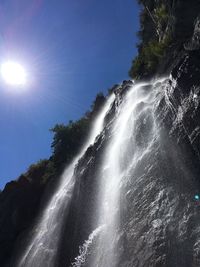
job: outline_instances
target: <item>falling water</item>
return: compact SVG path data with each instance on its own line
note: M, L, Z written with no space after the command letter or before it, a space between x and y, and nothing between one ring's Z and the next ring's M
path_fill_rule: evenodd
M103 230L105 226L103 225L101 225L92 232L89 236L88 240L85 241L83 245L79 248L79 256L76 257L74 262L72 263L72 267L79 267L83 266L86 262L86 259L90 252L90 249L93 244L93 243L95 239Z
M98 225L106 224L106 230L102 232L92 257L91 256L86 266L94 267L114 267L119 266L120 251L118 245L119 240L118 229L120 225L120 216L122 216L123 210L121 209L121 205L123 194L121 187L121 184L128 180L131 172L135 167L151 149L151 147L158 135L158 133L154 117L154 106L161 90L164 79L149 83L143 83L134 85L129 91L118 109L114 123L111 130L111 139L107 147L99 176L101 182L100 186L101 190L97 208L98 212L94 215L99 217Z
M33 267L55 267L55 261L62 227L63 223L63 219L67 212L67 208L68 208L73 191L75 180L73 174L74 174L74 170L79 160L84 154L89 146L94 143L95 139L99 135L103 128L104 123L104 119L114 99L114 95L111 95L108 99L106 103L101 111L94 124L90 135L86 143L79 154L67 168L61 178L61 180L55 193L48 204L43 215L42 216L39 221L34 232L34 235L27 248L23 256L20 260L17 266L22 267L22 266Z

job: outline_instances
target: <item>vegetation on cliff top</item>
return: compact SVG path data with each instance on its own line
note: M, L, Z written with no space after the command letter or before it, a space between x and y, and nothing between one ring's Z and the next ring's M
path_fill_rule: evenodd
M43 189L49 181L53 178L57 179L67 164L71 161L81 148L83 144L89 133L90 127L93 120L101 108L105 101L105 97L102 93L98 93L90 109L83 117L76 121L69 121L68 125L61 124L57 124L50 130L53 134L53 140L51 145L52 151L52 156L48 159L39 160L37 163L33 164L28 168L27 172L21 175L16 182L11 182L6 185L5 189L6 191L15 186L19 183L23 182L34 185Z
M158 66L165 54L167 49L172 41L170 30L168 29L169 11L167 6L166 1L160 1L159 3L155 3L155 1L151 1L139 0L138 2L143 5L140 15L140 30L138 33L139 42L138 46L138 53L137 57L133 60L131 68L129 74L131 78L136 79L142 77L148 77L154 74Z

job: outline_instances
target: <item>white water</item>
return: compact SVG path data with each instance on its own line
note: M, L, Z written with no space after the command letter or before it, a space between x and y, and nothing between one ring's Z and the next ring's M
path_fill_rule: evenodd
M72 263L72 267L79 267L84 266L82 265L86 263L87 256L89 255L90 251L90 249L95 239L103 230L105 226L103 225L95 229L89 236L88 240L85 241L83 245L79 248L79 256L76 257L74 263Z
M111 132L111 140L106 150L99 179L102 181L100 185L101 191L97 208L98 214L94 215L99 217L99 225L106 224L106 230L102 232L97 245L96 246L94 255L90 261L89 267L114 267L119 266L118 262L120 255L118 244L120 238L118 234L118 229L120 225L120 217L123 214L121 208L123 201L123 192L121 191L122 183L125 184L128 180L131 172L135 167L150 150L153 143L158 136L158 133L154 117L154 107L157 97L159 97L159 92L163 89L161 83L164 79L150 83L136 84L130 89L118 110Z
M55 267L55 260L63 223L63 219L67 211L71 198L73 191L75 180L73 176L74 170L79 160L84 154L89 146L95 142L96 137L100 134L103 129L104 119L114 99L114 95L111 95L104 106L96 120L92 128L92 130L87 142L86 143L79 154L67 168L63 174L59 185L55 193L48 204L45 210L36 227L34 235L32 239L27 247L23 256L19 261L17 266L22 267Z

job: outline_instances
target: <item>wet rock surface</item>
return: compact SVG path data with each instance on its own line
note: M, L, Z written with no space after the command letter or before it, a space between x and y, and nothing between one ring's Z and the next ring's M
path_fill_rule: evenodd
M134 266L158 266L177 267L200 266L200 246L199 242L200 230L199 226L200 216L200 203L195 199L195 195L200 193L199 177L200 171L200 137L199 133L200 123L200 107L199 52L184 54L174 68L168 81L162 89L159 101L155 103L155 119L159 132L159 136L152 145L151 149L141 161L131 171L131 175L123 181L121 204L120 208L121 220L117 235L119 262L116 266L123 267ZM94 211L98 185L97 176L98 169L104 149L109 138L109 130L113 121L111 119L105 129L104 134L100 136L96 144L87 153L77 168L77 185L72 212L75 217L67 227L71 235L71 225L77 225L73 229L73 236L66 233L63 247L71 248L71 252L62 256L60 267L65 261L69 265L78 254L78 250L94 229L91 215ZM118 97L112 110L117 110L117 104L122 95L118 89L117 93ZM141 124L138 129L143 132L143 138L145 138L145 130ZM86 264L82 266L92 266ZM68 246L66 246L66 238Z
M18 181L14 181L7 184L5 188L0 195L0 265L3 266L10 258L14 249L16 240L24 230L28 229L27 228L34 219L38 211L38 207L42 196L44 193L44 187L36 183L32 183L22 175L19 177Z
M194 32L192 37L190 41L185 44L184 47L187 50L192 51L200 49L200 16L198 16L195 23Z
M160 137L155 139L149 152L131 171L131 175L125 179L122 186L121 201L119 209L120 213L120 226L117 233L117 241L113 240L110 242L117 242L119 247L118 251L119 261L116 267L196 267L200 266L200 202L194 196L200 196L200 52L199 38L200 34L199 23L199 0L185 1L169 1L172 13L171 27L175 30L175 34L182 44L172 48L166 56L159 74L171 72L168 81L162 89L159 100L155 102L154 111L156 124ZM104 131L98 138L95 144L88 149L85 155L80 161L75 171L76 175L76 182L73 195L60 242L59 253L57 260L56 267L70 266L74 259L79 253L79 248L89 236L94 229L95 222L94 215L96 211L99 186L98 174L106 146L111 137L111 130L114 119L126 94L133 85L132 81L125 81L115 88L116 100L106 118ZM19 240L23 240L27 230L35 219L40 203L41 198L44 193L44 188L29 183L22 178L18 183L14 182L7 185L4 191L0 193L0 266L15 267L14 260L9 261L18 249ZM138 126L137 145L142 145L149 128L148 124L142 123L146 120L150 124L150 118L143 116ZM147 86L146 90L152 90Z
M179 59L168 80L162 88L159 99L155 102L154 109L155 119L159 134L159 138L155 139L149 152L131 171L129 177L123 181L120 209L120 225L117 235L119 262L115 266L119 267L138 266L158 266L177 267L200 266L200 245L199 241L200 231L199 225L200 217L200 203L195 199L195 195L200 193L199 177L200 171L200 107L200 80L199 51L186 53ZM106 119L104 131L97 139L95 144L88 149L85 155L80 161L75 171L76 183L70 208L60 242L60 246L56 266L70 266L74 259L79 253L79 248L93 231L95 223L95 212L98 200L97 196L99 188L98 174L106 146L111 137L111 129L116 115L125 95L131 88L133 82L125 82L115 90L116 98L111 110ZM144 115L138 127L137 145L142 145L145 139L145 135L148 131L148 124L142 124L144 120L149 121ZM13 227L10 223L10 217L4 214L8 221L9 234L12 235ZM15 209L10 206L9 212L14 213ZM22 235L23 229L19 229L19 239ZM12 215L13 220L16 221L16 216ZM18 221L15 227L20 227ZM150 90L149 86L143 90ZM5 238L9 244L10 239ZM6 266L14 266L13 263ZM21 194L22 199L26 198ZM9 194L6 199L10 199ZM12 188L8 189L13 192Z

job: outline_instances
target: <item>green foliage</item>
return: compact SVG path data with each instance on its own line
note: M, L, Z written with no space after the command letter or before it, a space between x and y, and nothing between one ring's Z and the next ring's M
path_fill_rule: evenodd
M141 10L140 15L140 29L137 33L137 36L140 42L139 46L138 44L139 49L142 44L142 46L147 43L152 39L158 38L157 37L157 28L155 25L154 21L152 20L152 16L150 16L149 12L145 8Z
M154 16L157 22L158 22L162 24L162 23L166 23L168 21L169 15L165 4L161 4L161 5L155 8L154 11Z
M157 25L158 31L164 31L167 25L168 19L169 19L169 15L165 4L161 4L161 5L155 8L153 14L154 17Z
M42 180L42 183L45 184L48 182L49 182L49 180L56 177L56 170L54 164L54 162L50 160L48 160L48 164L46 165L46 169L42 177L41 176Z
M141 10L140 17L140 30L138 33L138 37L140 40L138 47L138 56L133 60L131 68L129 74L133 79L137 79L143 77L148 77L154 75L159 65L166 53L167 48L169 47L172 41L171 35L167 29L167 24L169 19L169 15L165 1L160 1L160 4L157 2L149 0L142 0L138 2L145 7Z
M133 62L132 67L129 73L129 74L133 79L138 78L142 76L148 76L154 73L156 70L159 63L165 54L166 50L170 44L171 40L171 38L166 36L164 40L160 42L155 40L150 41L148 44L143 47L142 47L141 51L138 56L137 56Z
M28 170L25 174L24 177L26 177L31 183L38 184L44 184L55 175L55 171L54 164L52 161L45 159L43 160L41 160L34 164L30 165L29 169Z
M55 164L56 168L64 168L64 165L68 164L81 148L88 134L89 126L89 119L87 118L83 118L75 122L71 122L67 125L66 126L62 124L58 125L57 125L53 128L51 130L54 134L53 141L51 146L53 150L53 154L52 158Z
M145 64L144 61L143 56L142 58L141 54L139 55L133 60L131 68L129 72L129 76L134 79L136 79L140 78L140 77L142 74L143 73Z
M68 125L61 124L57 124L54 128L51 129L54 135L52 145L51 145L53 152L51 159L54 163L57 172L62 171L65 166L70 163L70 162L81 149L89 133L90 127L91 129L91 124L94 119L99 112L103 105L105 101L105 97L102 93L98 93L94 101L91 106L91 110L86 113L84 117L74 122L73 121L69 121Z

